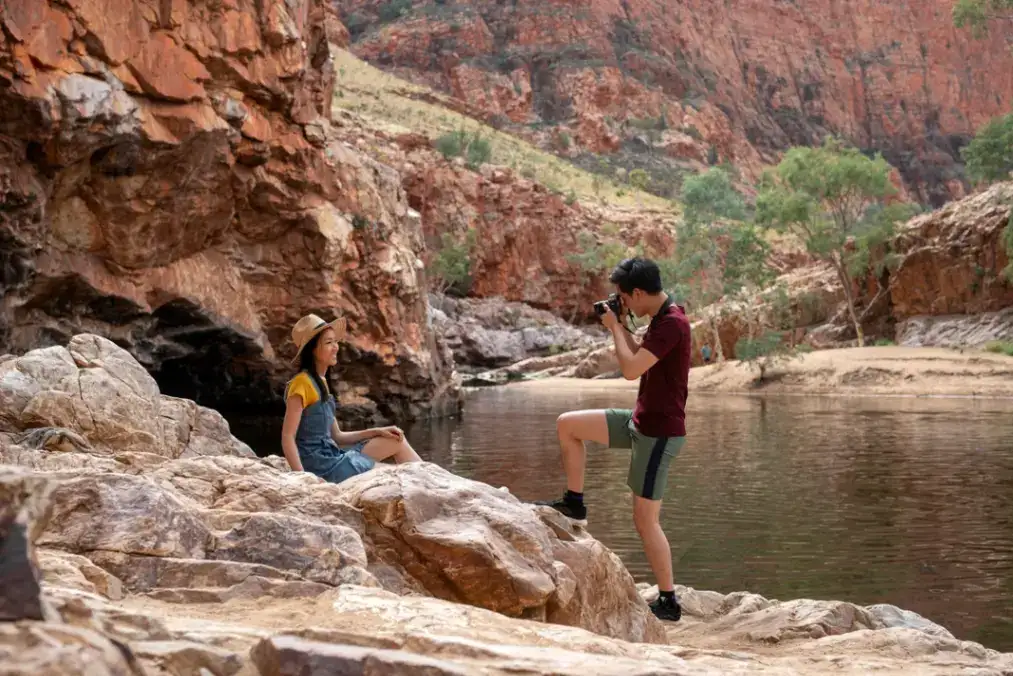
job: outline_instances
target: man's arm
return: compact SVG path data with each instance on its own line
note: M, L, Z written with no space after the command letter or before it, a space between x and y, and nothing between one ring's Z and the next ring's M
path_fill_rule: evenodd
M623 330L622 333L626 343L629 347L630 351L635 354L638 350L641 344L636 340L636 337L634 333L628 330Z
M616 354L623 377L628 380L635 380L658 362L659 358L647 349L637 345L631 334L617 322L610 327L614 341Z

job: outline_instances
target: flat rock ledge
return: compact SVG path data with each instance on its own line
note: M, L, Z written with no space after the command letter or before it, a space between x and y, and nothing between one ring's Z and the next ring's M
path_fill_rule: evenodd
M456 476L431 463L382 467L336 486L286 469L281 458L258 459L230 433L222 417L191 402L166 397L130 355L102 337L84 334L61 346L0 358L0 620L0 674L129 674L243 676L350 674L512 675L797 674L1012 674L1013 656L955 639L945 628L891 605L863 607L839 601L775 601L744 592L728 594L679 588L685 609L684 621L665 627L646 608L652 589L637 586L618 558L588 533L552 511L522 503L506 491Z

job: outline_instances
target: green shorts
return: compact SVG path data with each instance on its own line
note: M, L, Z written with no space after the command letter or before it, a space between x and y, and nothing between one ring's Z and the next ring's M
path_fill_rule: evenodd
M627 484L637 496L653 500L661 500L664 494L669 466L671 462L678 454L685 442L686 437L651 437L641 434L636 428L632 420L632 411L625 409L607 409L605 413L609 436L609 448L620 449L632 449L631 461L628 475Z

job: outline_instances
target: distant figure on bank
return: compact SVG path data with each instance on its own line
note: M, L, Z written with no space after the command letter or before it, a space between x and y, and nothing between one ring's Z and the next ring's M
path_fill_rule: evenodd
M602 322L611 332L622 374L628 380L640 378L638 394L634 410L583 410L564 413L557 419L557 430L568 489L563 498L547 504L570 518L582 520L587 516L583 495L586 454L584 442L589 440L617 449L633 449L627 484L633 492L633 518L661 594L650 608L659 619L677 621L681 616L681 608L675 596L670 546L659 520L669 465L685 443L685 414L691 353L691 330L685 312L664 293L659 268L653 261L637 257L620 262L610 276L623 310L640 317L652 317L641 346L610 309L602 315Z
M702 358L705 364L709 364L711 360L711 354L712 354L710 346L705 344L701 349Z
M328 323L312 313L300 319L292 330L292 338L298 350L293 363L299 363L300 371L288 384L286 392L286 407L281 440L285 457L293 471L308 471L334 484L372 469L376 462L392 458L398 463L420 461L419 457L404 437L402 430L394 426L369 429L357 432L345 432L340 429L335 418L337 404L327 383L328 369L336 364L339 342L346 334L346 322L343 317Z

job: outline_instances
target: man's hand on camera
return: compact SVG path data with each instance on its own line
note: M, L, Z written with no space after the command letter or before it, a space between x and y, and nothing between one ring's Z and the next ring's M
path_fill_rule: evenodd
M609 307L601 317L602 324L611 332L616 326L621 326L618 319Z

